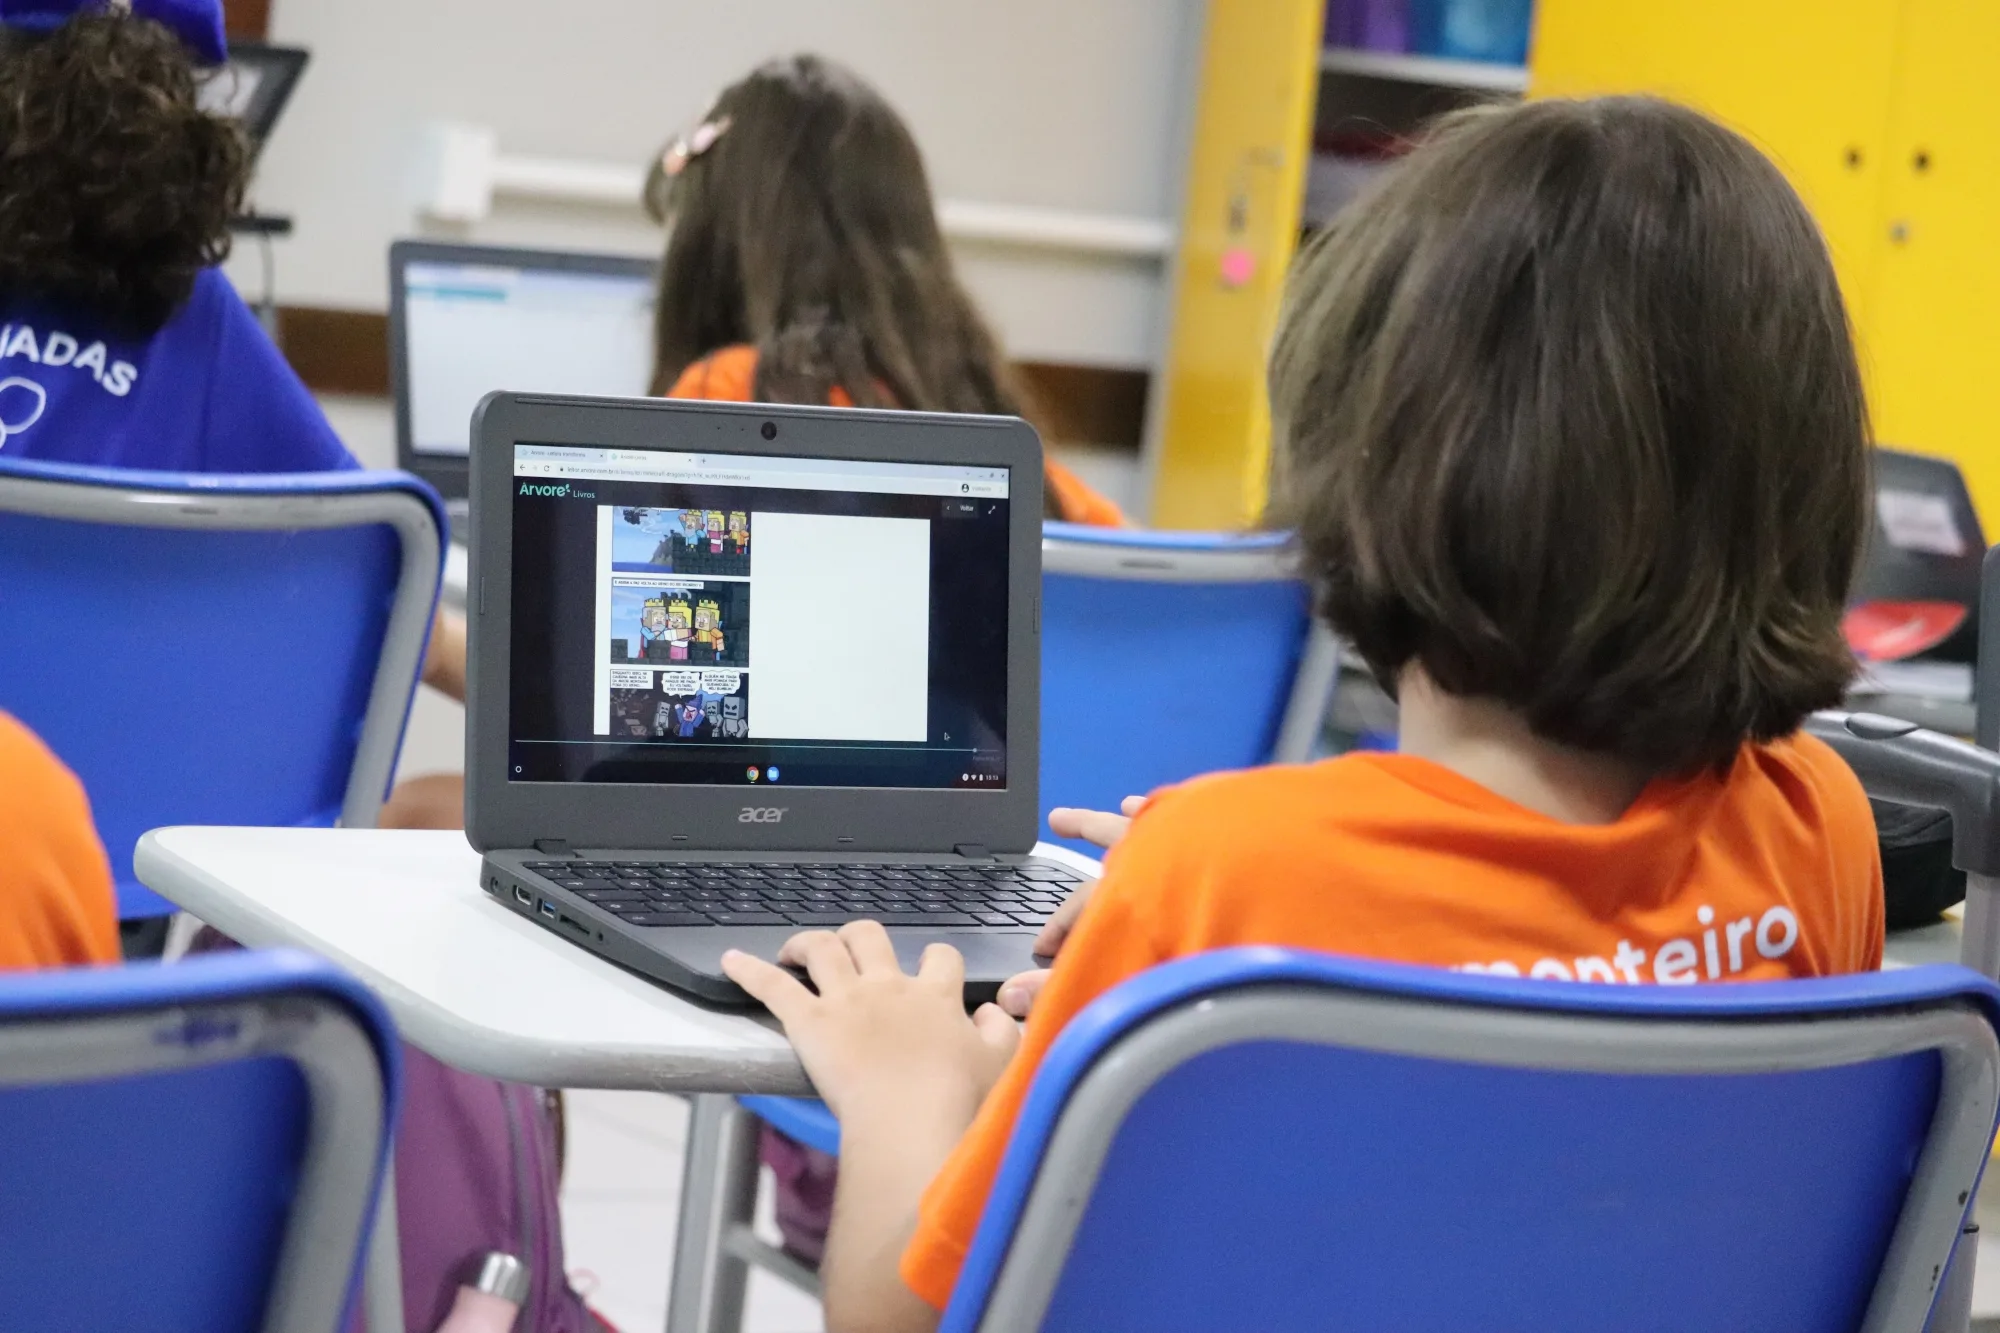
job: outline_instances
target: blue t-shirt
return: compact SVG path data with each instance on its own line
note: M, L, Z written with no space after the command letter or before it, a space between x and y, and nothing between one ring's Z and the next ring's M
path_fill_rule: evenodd
M212 268L198 274L189 300L151 337L112 336L93 317L36 302L0 300L0 456L137 469L215 473L307 472L358 468L310 394L222 273Z

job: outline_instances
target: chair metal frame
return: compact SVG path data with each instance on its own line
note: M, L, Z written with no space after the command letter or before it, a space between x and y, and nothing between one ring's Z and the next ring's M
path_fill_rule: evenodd
M400 473L369 472L219 476L143 472L0 459L0 511L84 523L187 530L290 531L386 525L398 533L401 564L392 606L340 812L341 827L372 827L389 788L435 612L442 561L444 514L434 495L411 490L413 480Z
M323 961L290 950L234 955L193 965L119 973L52 973L16 979L1 1012L39 1008L31 1017L0 1017L0 1086L22 1088L196 1069L264 1057L282 1057L300 1068L312 1106L295 1198L278 1258L262 1325L265 1333L335 1333L350 1294L354 1265L328 1262L329 1250L356 1246L367 1229L389 1153L397 1063L393 1039L381 1048L358 1014L371 1016L377 1033L394 1034L373 996Z
M1932 1123L1869 1305L1863 1333L1924 1328L2000 1116L2000 1049L1992 1018L1962 1000L1903 1009L1891 998L1845 1013L1801 1006L1797 1012L1704 1021L1700 998L1662 988L1565 987L1484 977L1427 977L1424 989L1460 992L1449 998L1421 994L1415 985L1397 995L1396 974L1417 974L1413 968L1261 948L1230 950L1169 964L1126 986L1104 1013L1083 1016L1051 1053L1033 1091L942 1325L942 1333L1006 1333L1040 1326L1101 1167L1129 1111L1163 1076L1204 1052L1243 1043L1269 1041L1316 1044L1480 1065L1609 1074L1687 1075L1812 1070L1936 1049L1942 1077ZM1370 978L1386 978L1386 986L1355 988Z

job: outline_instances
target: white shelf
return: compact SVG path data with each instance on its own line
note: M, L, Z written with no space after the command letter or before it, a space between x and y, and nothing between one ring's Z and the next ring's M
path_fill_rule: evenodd
M1521 66L1333 47L1322 51L1321 71L1438 86L1520 94L1527 89L1528 70Z

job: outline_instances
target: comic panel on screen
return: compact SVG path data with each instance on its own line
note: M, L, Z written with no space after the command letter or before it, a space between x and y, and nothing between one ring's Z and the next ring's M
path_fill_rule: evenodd
M612 566L614 573L664 573L742 577L751 574L751 525L748 511L628 507L614 507L612 525Z
M687 668L613 667L611 674L611 734L636 739L711 743L748 740L750 732L750 673L724 668Z
M620 665L748 667L751 585L740 581L664 579L614 576L611 583L609 662Z

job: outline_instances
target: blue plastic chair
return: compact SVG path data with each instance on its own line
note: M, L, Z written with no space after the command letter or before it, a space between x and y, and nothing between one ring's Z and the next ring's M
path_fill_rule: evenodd
M1308 593L1287 559L1287 535L1133 531L1050 523L1044 525L1041 635L1043 647L1040 804L1116 810L1121 799L1196 775L1309 757L1337 681L1339 656L1332 636L1312 628Z
M1272 949L1237 949L1176 961L1122 984L1080 1014L1053 1046L1030 1091L941 1327L945 1330L1268 1330L1657 1329L1916 1330L1923 1326L2000 1120L2000 986L1957 965L1803 982L1675 988L1518 981Z
M140 1330L156 1333L335 1333L355 1299L361 1254L388 1157L398 1088L398 1054L391 1021L367 991L331 965L298 952L212 954L180 964L17 974L0 978L0 1328Z
M237 476L137 472L0 459L0 704L42 737L82 780L112 862L121 919L165 915L174 908L133 878L132 849L145 830L171 824L371 826L390 783L437 596L444 514L435 492L407 473L362 472Z

